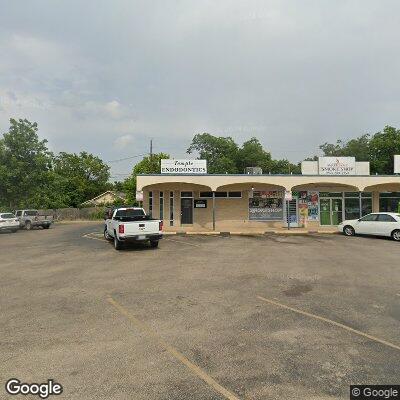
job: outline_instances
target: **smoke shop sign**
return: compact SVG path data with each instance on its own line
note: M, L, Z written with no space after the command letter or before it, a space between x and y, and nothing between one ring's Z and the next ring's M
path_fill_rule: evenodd
M319 157L318 161L319 169L319 175L355 175L356 171L355 170L355 157Z
M179 160L175 159L161 159L161 173L164 174L207 174L207 160L195 160L183 159Z

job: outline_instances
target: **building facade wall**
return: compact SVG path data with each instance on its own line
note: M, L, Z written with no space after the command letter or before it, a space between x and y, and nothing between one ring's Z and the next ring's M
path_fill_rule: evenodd
M200 191L208 192L212 191L212 183L208 186L203 184L187 182L164 182L160 178L160 182L149 185L143 185L144 200L143 204L145 209L149 213L149 193L152 192L153 205L152 215L156 218L160 218L159 202L161 190L164 194L163 218L165 230L206 231L213 229L212 206L212 198L207 198L207 208L193 208L193 224L185 225L181 223L181 191L188 191L193 193L193 201L200 199ZM217 191L241 191L241 198L215 198L215 222L217 231L239 231L244 229L262 231L285 226L285 218L274 221L255 221L249 219L249 195L253 191L274 191L279 190L283 192L287 187L281 185L257 182L243 182L238 183L218 185ZM361 182L353 181L354 186L348 185L348 181L341 183L343 177L333 177L337 183L332 184L326 183L318 183L319 177L310 182L294 185L300 181L292 180L291 188L296 191L339 192L359 192L361 188L365 188L372 196L372 207L371 211L375 212L379 211L379 193L387 191L400 191L400 177L393 177L399 182L391 182L384 184L376 184L376 180L365 181L363 176ZM170 191L174 192L174 206L173 225L170 224ZM305 228L320 228L320 219L313 221L303 220ZM229 182L229 178L218 183ZM343 196L343 206L345 201Z

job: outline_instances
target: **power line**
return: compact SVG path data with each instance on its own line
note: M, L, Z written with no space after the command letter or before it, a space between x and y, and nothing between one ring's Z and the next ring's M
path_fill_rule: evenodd
M106 163L118 162L127 160L140 157L147 155L147 153L143 153L145 154L140 154L133 156L119 159L106 161Z

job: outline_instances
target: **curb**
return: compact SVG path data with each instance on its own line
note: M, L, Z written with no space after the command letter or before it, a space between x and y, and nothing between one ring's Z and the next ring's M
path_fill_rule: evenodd
M163 232L164 235L189 236L226 236L257 236L273 234L276 235L302 235L325 234L338 234L341 232L335 231L322 231L318 230L300 231L289 230L287 231L255 231L251 232L231 231L217 231L195 232L191 231L183 232Z

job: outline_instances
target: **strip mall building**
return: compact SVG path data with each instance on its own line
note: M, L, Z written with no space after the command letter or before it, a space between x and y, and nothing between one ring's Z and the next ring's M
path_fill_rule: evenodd
M400 212L400 175L369 175L369 162L356 162L353 157L338 158L322 157L317 161L303 161L301 175L229 174L207 174L205 160L165 160L161 175L137 175L137 194L143 201L143 206L153 217L163 219L165 230L221 231L264 230L287 226L288 220L291 227L301 227L314 228L334 226L346 219L355 219L371 212L385 211L392 212ZM399 157L396 155L395 172L399 172Z

